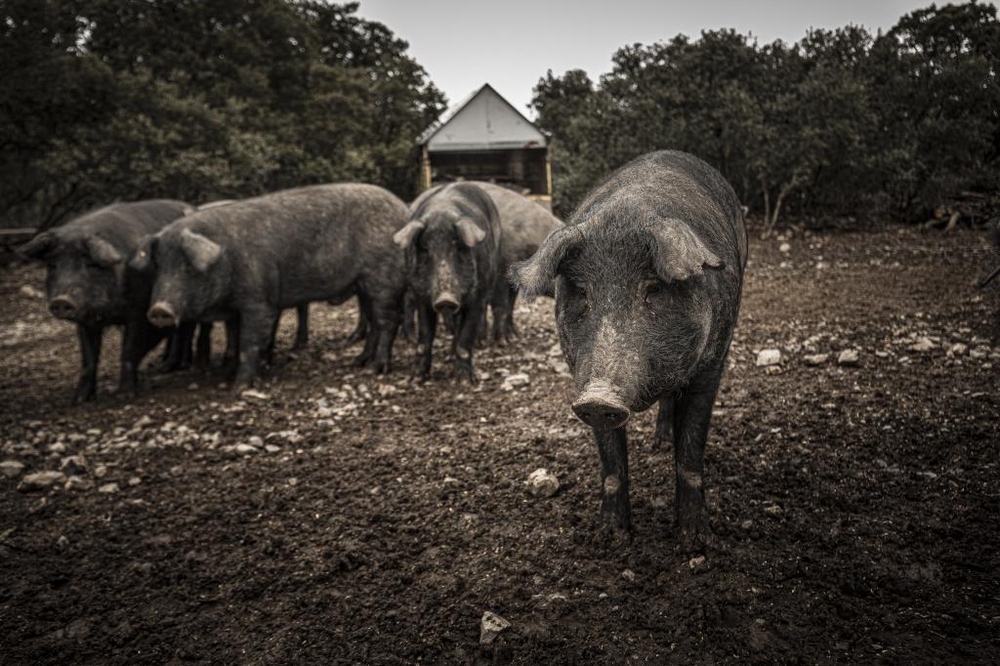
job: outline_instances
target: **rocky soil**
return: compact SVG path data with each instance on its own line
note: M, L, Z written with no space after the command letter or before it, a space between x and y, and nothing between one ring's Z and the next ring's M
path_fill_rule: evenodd
M479 386L453 383L444 339L436 351L432 381L420 386L407 381L413 344L396 346L396 372L382 380L350 366L357 349L340 345L354 324L354 306L314 306L310 348L292 354L293 314L283 320L276 363L256 390L233 396L219 375L145 373L143 392L134 401L113 396L118 334L108 335L96 404L70 406L78 359L74 331L45 313L41 269L24 267L0 272L0 664L374 664L873 663L1000 663L1000 424L1000 348L996 344L1000 288L972 289L994 263L985 234L967 231L944 235L892 228L878 233L813 235L796 232L753 243L741 318L715 415L706 460L708 507L717 544L698 553L680 550L674 532L671 452L649 449L654 414L643 414L630 426L634 533L626 537L603 530L598 515L598 461L589 433L570 413L571 384L556 345L550 299L522 305L517 314L523 334L514 346L478 352Z

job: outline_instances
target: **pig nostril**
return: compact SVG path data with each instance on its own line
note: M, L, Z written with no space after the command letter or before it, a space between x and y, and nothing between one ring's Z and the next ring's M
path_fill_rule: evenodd
M76 309L74 303L67 298L63 297L54 299L49 306L50 311L54 316L62 318L67 318L73 315Z
M458 310L459 305L456 299L448 297L443 297L435 300L433 307L436 312L447 315L452 314Z
M573 405L573 410L580 419L592 427L599 429L610 429L621 427L629 418L630 412L624 405L618 406L603 400L587 400Z
M176 316L171 309L163 305L157 305L149 309L147 317L152 324L158 327L167 327L174 326L176 322Z

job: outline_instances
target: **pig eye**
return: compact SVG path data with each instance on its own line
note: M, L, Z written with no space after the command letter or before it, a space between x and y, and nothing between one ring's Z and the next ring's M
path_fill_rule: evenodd
M665 293L667 289L667 285L663 282L659 280L651 280L644 285L644 299L647 304L652 300Z

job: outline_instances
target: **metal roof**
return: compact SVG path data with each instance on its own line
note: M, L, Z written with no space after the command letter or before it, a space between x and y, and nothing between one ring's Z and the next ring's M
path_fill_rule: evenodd
M522 114L487 83L442 115L440 119L425 130L417 140L418 145L426 145L429 151L458 151L545 147L547 143L545 135Z

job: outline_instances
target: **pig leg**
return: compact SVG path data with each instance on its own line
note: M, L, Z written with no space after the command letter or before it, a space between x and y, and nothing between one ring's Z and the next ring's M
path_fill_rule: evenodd
M378 339L378 327L374 320L373 305L371 299L365 294L359 294L358 300L360 313L369 324L365 337L365 345L362 352L354 359L353 364L356 366L366 366L374 361Z
M193 359L192 346L196 326L196 322L184 322L179 327L176 335L179 348L179 355L176 359L176 365L175 370L183 370L190 367Z
M386 374L390 371L392 347L399 327L399 308L400 302L390 299L386 302L376 303L373 309L374 319L373 324L377 341L374 358L373 367L376 374Z
M429 303L419 302L418 307L418 340L417 353L415 359L415 376L418 381L423 381L428 378L431 366L433 344L437 326L437 314Z
M73 402L78 403L93 400L96 394L97 374L103 328L78 325L77 330L81 354L81 370Z
M241 329L239 315L226 321L225 325L227 337L227 344L223 359L223 371L226 376L232 376L236 371L239 360L239 348Z
M655 430L651 444L651 450L658 450L662 448L671 441L671 430L673 426L673 417L675 410L675 400L674 396L666 396L659 399L659 407L655 426Z
M304 348L308 345L309 317L309 304L307 303L297 307L297 320L298 324L293 349L299 350Z
M476 343L481 348L485 347L490 343L489 334L489 324L487 316L487 308L485 305L482 310L477 328ZM456 339L462 326L458 325L453 332ZM496 315L494 310L494 320Z
M624 427L611 430L594 430L595 439L598 447L601 465L602 498L601 509L602 515L612 527L626 531L630 529L630 511L627 443L626 431Z
M704 451L718 382L718 378L707 386L693 385L676 399L674 421L674 449L676 480L676 497L675 510L682 540L689 543L708 538L711 534L704 503L703 472Z
M514 323L513 313L518 293L518 291L506 283L507 297L506 308L504 321L502 325L502 333L505 341L510 342L519 337L519 333Z
M160 372L171 372L187 368L191 361L191 345L196 324L192 322L183 322L167 335L167 343L164 354L160 361L159 368Z
M481 320L485 310L485 303L482 304L475 304L460 312L456 320L456 329L453 341L453 349L455 361L455 374L457 378L464 379L473 384L479 383L473 365L473 353Z
M268 366L273 365L274 353L276 343L276 339L280 321L280 314L275 319L271 329L271 333L264 352L262 356L264 361Z
M513 308L517 293L506 281L498 281L491 306L493 311L493 341L499 346L503 346L510 342L517 336L513 321Z
M197 337L195 363L199 370L206 371L209 369L211 361L211 334L213 325L212 322L201 322L199 326L198 339Z
M269 342L269 336L273 329L275 322L280 315L280 310L263 307L258 307L250 310L243 310L240 314L239 359L236 376L234 382L234 388L237 392L251 387L258 373L262 355L266 352Z
M176 329L160 329L153 326L144 320L130 322L124 326L121 348L121 355L120 378L117 392L122 395L133 396L137 393L138 385L138 374L139 366L144 356L154 349L164 337L176 337L180 331ZM175 347L175 356L181 352ZM168 349L171 342L168 338Z
M417 308L416 309L415 298L412 293L408 292L404 295L402 306L403 310L402 319L402 333L405 339L412 341L415 339L416 329L414 322Z

